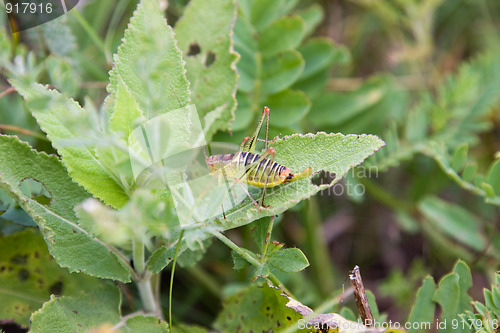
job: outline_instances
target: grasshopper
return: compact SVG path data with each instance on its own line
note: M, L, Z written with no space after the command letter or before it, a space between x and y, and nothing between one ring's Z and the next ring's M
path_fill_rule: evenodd
M245 188L243 187L246 193L251 199L254 205L260 210L260 207L268 208L264 204L264 200L266 189L278 186L282 184L297 181L309 177L312 173L311 167L308 167L299 173L291 173L292 169L274 162L275 151L272 147L268 148L268 144L274 141L268 141L268 135L270 110L266 105L263 109L262 115L254 133L251 137L247 137L241 142L239 153L213 155L206 158L206 163L211 172L216 172L221 171L229 178L233 179L240 184L243 182L249 185L261 188L263 189L259 204L255 201ZM265 145L264 153L261 155L254 152L256 147L257 141L263 141ZM262 126L265 118L267 118L266 125L266 135L264 141L258 138Z

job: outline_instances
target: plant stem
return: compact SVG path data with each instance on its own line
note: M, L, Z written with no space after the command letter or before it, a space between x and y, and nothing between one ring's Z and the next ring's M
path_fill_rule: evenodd
M213 235L230 248L244 258L248 262L252 265L256 267L262 266L262 264L256 259L250 255L245 251L242 250L239 246L234 243L228 238L219 232L213 232ZM287 293L290 297L294 298L292 293L283 285L275 275L271 273L267 278L276 286L280 288Z
M153 291L151 281L154 275L147 278L143 278L136 282L139 293L143 306L145 312L153 314L157 317L163 319L163 315L158 300L155 296Z
M23 134L32 136L45 141L50 141L47 137L39 133L26 129L17 126L4 124L0 124L0 130L9 130L17 132Z
M334 284L334 271L331 258L330 257L327 243L325 239L321 224L322 220L319 210L319 206L316 197L311 197L307 203L305 218L306 223L305 225L307 237L312 259L312 268L316 271L315 276L317 280L319 289L322 294L329 294L335 289Z
M273 227L274 223L275 216L273 215L270 219L268 226L268 228L266 233L266 237L262 251L262 257L265 262L266 258L266 254L269 242Z
M145 266L144 257L144 246L143 242L135 241L134 240L132 245L133 249L133 258L134 268L136 272L140 275L142 275L144 271Z
M178 255L182 238L183 238L184 232L184 228L180 233L179 238L177 242L173 260L172 265L170 282L169 299L169 332L172 332L172 302L173 286L173 282L176 264L176 262Z

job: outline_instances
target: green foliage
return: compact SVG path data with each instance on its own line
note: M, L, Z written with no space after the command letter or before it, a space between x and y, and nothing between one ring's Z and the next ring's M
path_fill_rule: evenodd
M447 274L441 278L437 286L436 285L433 278L429 276L424 279L422 284L417 293L416 298L407 322L411 324L409 332L416 332L429 330L432 327L438 328L440 332L468 332L467 328L460 319L459 315L465 311L471 309L471 298L468 294L468 291L472 285L472 278L470 270L466 263L458 260L452 272ZM434 319L436 305L440 305L442 312L440 318Z
M292 309L286 306L289 301L287 297L281 295L283 291L270 287L265 283L261 286L253 284L241 291L227 300L224 309L220 314L215 324L215 328L225 332L235 331L239 328L245 331L254 330L262 331L275 330L281 330L285 329L298 321L302 316Z
M242 136L259 110L264 105L270 105L272 114L270 132L274 135L279 133L292 134L296 125L309 111L311 104L310 100L318 95L326 85L325 70L333 63L345 63L348 58L346 49L333 44L331 40L320 38L313 38L307 41L303 41L317 26L323 13L316 4L301 10L292 10L295 6L294 1L278 1L271 6L265 5L258 1L240 1L238 16L234 29L235 50L240 54L241 58L237 65L239 76L237 99L239 106L236 112L236 120L232 127L233 131L240 131ZM318 76L325 78L318 81Z
M56 264L48 252L47 247L42 237L31 230L27 230L8 236L1 237L0 248L0 292L3 304L0 310L0 317L4 320L17 323L24 327L28 327L31 313L41 307L49 298L51 294L60 295L72 295L83 290L88 290L99 287L101 283L98 279L93 279L84 274L70 273Z
M8 158L3 158L2 171L0 175L0 186L14 197L19 204L37 223L46 240L50 252L61 266L66 267L73 271L80 271L94 276L128 282L130 275L125 263L118 258L113 248L104 243L78 224L73 210L76 205L89 198L89 194L71 180L58 158L34 151L26 144L19 141L16 137L0 136L0 155ZM41 204L27 193L23 193L21 186L25 179L31 179L41 184L51 196L49 203Z
M90 328L99 326L106 323L115 323L119 322L120 318L119 308L121 300L119 289L113 285L109 285L86 292L82 292L78 295L70 296L56 297L52 296L50 301L46 302L43 307L32 315L31 322L31 332L66 332L70 331L77 332L84 332Z
M495 275L495 285L492 285L490 289L483 289L484 303L476 301L472 302L475 312L466 309L465 313L460 315L461 319L467 323L469 327L474 328L476 332L492 333L497 331L499 323L500 313L500 276L497 272Z

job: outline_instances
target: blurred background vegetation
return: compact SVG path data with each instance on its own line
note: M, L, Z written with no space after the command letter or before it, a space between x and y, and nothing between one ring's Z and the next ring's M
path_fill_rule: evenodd
M392 320L405 321L423 278L430 273L436 280L452 268L459 257L472 268L474 287L469 291L474 299L482 300L482 288L491 284L500 258L499 216L500 190L499 138L500 62L499 52L500 2L495 0L332 0L326 1L293 1L283 16L297 14L306 20L309 34L297 47L308 65L325 61L318 69L298 78L292 88L305 92L303 106L294 110L271 110L271 136L321 131L359 134L366 133L379 135L388 144L376 156L351 172L341 183L306 201L279 217L272 239L303 250L312 266L298 274L281 274L279 278L301 302L314 308L341 292L349 271L359 264L366 287L374 292L381 312L386 312ZM2 73L0 77L0 133L17 135L39 150L56 153L22 102L6 81L13 73L26 79L49 84L88 107L98 110L107 95L108 71L129 19L137 5L136 1L82 1L77 11L35 29L23 32L12 39L5 16L1 18L3 30L0 39ZM214 241L199 265L177 269L175 277L174 314L177 320L210 326L220 309L223 297L250 281L250 270L234 271L228 248ZM217 133L213 140L239 142L251 132L263 105L274 99L239 83L237 115L231 133ZM252 248L251 233L253 224L228 232L229 237L246 248ZM169 1L166 13L168 23L174 26L188 1ZM307 41L325 38L333 40L326 56L314 49L308 54ZM0 233L9 235L22 227L0 216ZM128 290L125 305L133 309L134 290ZM244 73L247 60L243 54L237 69ZM235 49L242 54L245 43L235 40ZM314 181L325 182L332 175L317 175ZM342 305L354 308L354 302L346 299ZM162 290L168 291L167 273ZM166 292L161 304L168 304Z

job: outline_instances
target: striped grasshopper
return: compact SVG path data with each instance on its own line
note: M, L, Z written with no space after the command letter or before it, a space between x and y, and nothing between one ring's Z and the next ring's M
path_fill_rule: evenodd
M256 130L252 136L244 138L240 146L240 151L236 153L213 155L206 158L206 163L211 172L221 172L227 177L234 180L242 185L243 183L263 189L259 204L253 199L244 186L242 186L246 193L251 199L254 205L260 210L260 207L268 208L264 204L264 200L266 189L278 186L282 184L297 181L309 177L312 173L311 167L308 167L301 172L293 174L291 169L280 164L274 161L275 151L272 147L268 148L268 144L274 141L268 141L268 136L270 109L265 105ZM258 154L254 152L258 141L263 141L265 144L264 154ZM266 131L265 140L258 139L258 137L265 118L266 118Z

